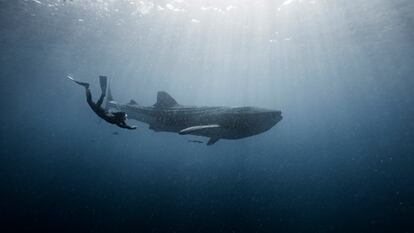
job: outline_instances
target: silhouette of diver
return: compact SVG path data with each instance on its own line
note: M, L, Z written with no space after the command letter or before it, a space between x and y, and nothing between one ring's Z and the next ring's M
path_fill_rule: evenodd
M93 101L91 92L89 88L90 84L85 82L81 82L73 79L72 77L68 76L69 79L82 86L85 87L86 92L86 96L87 102L91 108L99 117L103 119L107 122L111 124L116 124L118 127L128 129L136 129L136 127L134 126L130 126L126 124L127 114L124 112L109 112L102 107L101 106L106 95L107 83L107 77L105 76L99 76L101 89L102 93L99 99L95 104Z

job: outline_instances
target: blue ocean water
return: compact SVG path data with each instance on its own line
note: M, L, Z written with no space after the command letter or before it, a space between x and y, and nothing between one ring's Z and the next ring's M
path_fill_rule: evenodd
M220 0L191 1L187 0L90 0L0 0L0 88L2 108L0 130L0 232L414 232L414 200L414 2L410 0L335 1L313 0ZM99 94L98 75L106 75L111 78L112 93L118 102L127 102L132 98L142 105L155 104L157 90L168 91L180 104L207 106L254 106L282 110L284 119L268 132L242 140L221 140L211 147L187 141L205 138L153 132L145 125L134 121L138 128L134 131L121 130L98 119L85 104L84 90L66 79L67 75L92 83L94 98Z

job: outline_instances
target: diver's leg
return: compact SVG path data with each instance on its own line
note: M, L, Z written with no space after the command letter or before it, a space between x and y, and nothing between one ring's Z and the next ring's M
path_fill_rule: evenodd
M78 84L84 87L86 92L86 96L87 102L91 107L95 105L95 104L92 99L92 95L90 90L89 88L90 84L85 82L81 82L73 79L73 78L68 76L69 79Z
M92 99L92 95L90 90L89 87L90 86L89 83L83 82L78 81L73 79L73 78L68 76L69 79L82 86L85 88L86 94L87 103L93 108L95 104Z
M99 99L96 104L99 108L102 104L105 97L105 93L103 91Z
M105 76L99 76L99 79L102 93L106 94L107 86L107 77Z
M89 88L85 87L86 92L86 96L87 102L90 106L95 105L95 104L92 99L92 95L91 92Z
M99 78L101 89L101 95L99 99L96 104L96 105L100 107L102 105L105 95L106 97L107 81L107 77L105 76L99 76Z

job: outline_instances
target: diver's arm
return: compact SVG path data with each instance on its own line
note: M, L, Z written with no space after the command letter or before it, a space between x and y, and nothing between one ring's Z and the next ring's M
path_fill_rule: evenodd
M134 126L125 125L124 128L128 129L133 130L137 128L138 127Z

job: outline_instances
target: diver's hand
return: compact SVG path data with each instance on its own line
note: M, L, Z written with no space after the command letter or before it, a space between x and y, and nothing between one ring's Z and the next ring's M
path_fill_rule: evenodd
M138 128L135 126L129 126L128 128L132 130Z
M124 124L117 124L119 127L131 130L133 130L137 128L136 126L131 126Z

